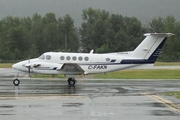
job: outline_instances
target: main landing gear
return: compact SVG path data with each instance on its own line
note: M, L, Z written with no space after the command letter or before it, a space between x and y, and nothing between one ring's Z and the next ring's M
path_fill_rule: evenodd
M72 77L67 80L69 81L67 81L70 86L74 86L76 82L75 78Z

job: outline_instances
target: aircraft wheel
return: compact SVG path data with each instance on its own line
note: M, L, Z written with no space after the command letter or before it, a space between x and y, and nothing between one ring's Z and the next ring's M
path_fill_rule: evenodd
M14 85L17 86L20 84L20 80L19 79L15 79L13 82Z
M74 86L76 82L77 81L73 78L69 78L68 81L68 82L70 86Z

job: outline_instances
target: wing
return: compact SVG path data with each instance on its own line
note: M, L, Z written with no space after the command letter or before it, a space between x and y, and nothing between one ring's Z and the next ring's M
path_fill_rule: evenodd
M84 74L85 71L76 63L64 63L61 68L58 68L55 70L60 71L61 71L72 74Z

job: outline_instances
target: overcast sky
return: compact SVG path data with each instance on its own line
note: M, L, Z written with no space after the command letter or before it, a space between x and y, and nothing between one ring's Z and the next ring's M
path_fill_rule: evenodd
M88 9L86 8L91 7L95 9L102 9L110 12L111 13L116 13L121 14L124 16L133 17L131 16L137 17L141 22L146 23L152 20L153 18L158 17L165 17L168 15L172 15L178 20L180 20L180 9L179 4L180 6L180 0L0 0L0 17L1 19L5 17L6 16L15 16L24 17L28 16L33 17L31 16L35 13L41 14L43 17L47 12L52 12L56 14L56 17L62 17L66 14L70 14L70 15L74 20L76 25L79 26L82 21L81 15L83 9Z

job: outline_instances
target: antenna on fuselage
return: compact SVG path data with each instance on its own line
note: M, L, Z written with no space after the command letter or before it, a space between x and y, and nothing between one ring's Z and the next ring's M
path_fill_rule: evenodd
M89 54L93 54L94 50L92 49Z

